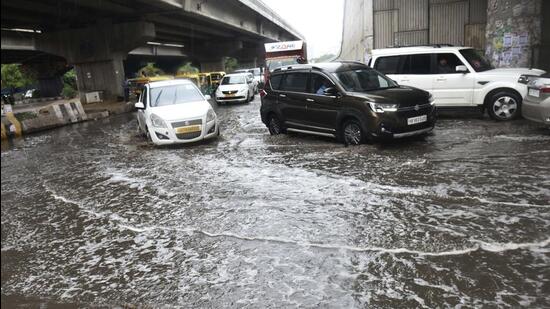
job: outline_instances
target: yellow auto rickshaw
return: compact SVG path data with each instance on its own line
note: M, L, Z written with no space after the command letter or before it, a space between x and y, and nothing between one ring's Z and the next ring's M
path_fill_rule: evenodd
M209 72L213 89L217 88L218 87L220 83L222 78L226 75L226 73L222 71L218 71L220 72Z
M161 76L144 76L138 77L131 79L128 80L128 86L130 90L130 93L132 93L139 97L141 93L142 86L150 82L168 80L174 79L174 76L163 75Z

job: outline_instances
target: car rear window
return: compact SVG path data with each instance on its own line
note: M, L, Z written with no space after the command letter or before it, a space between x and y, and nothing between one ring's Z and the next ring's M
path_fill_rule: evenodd
M285 91L298 92L306 92L308 74L306 73L288 73L282 81L281 90Z
M385 74L399 74L399 70L400 56L390 56L386 57L381 57L377 59L375 63L374 68L378 71Z

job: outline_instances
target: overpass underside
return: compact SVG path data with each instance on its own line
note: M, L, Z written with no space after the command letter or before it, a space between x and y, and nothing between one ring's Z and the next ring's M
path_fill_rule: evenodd
M300 35L259 1L245 0L139 0L133 1L111 0L3 0L1 4L2 14L2 63L17 62L35 66L39 63L62 59L75 68L81 100L85 103L85 92L102 91L108 100L123 95L123 84L126 74L123 65L130 55L131 59L187 59L207 70L223 70L222 58L228 56L237 58L240 62L261 63L263 55L263 43L272 41L301 39Z

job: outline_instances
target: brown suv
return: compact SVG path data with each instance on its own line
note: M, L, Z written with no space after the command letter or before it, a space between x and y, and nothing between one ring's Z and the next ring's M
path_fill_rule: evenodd
M346 144L359 144L365 141L381 137L399 138L409 136L424 134L432 130L436 120L436 110L429 92L412 87L400 86L384 75L362 63L350 62L333 62L324 64L302 65L295 65L291 67L276 69L272 74L262 93L261 117L272 135L284 133L290 131L335 137Z

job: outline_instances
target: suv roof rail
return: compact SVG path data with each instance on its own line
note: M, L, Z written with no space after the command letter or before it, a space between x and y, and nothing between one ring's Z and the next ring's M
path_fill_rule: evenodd
M348 63L360 64L364 65L366 64L360 61L350 60L337 60L332 62Z
M448 47L454 47L454 45L452 44L445 43L441 44L428 44L410 45L399 45L389 46L386 48L397 48L414 47L431 47L435 48Z

